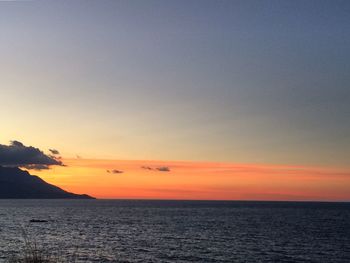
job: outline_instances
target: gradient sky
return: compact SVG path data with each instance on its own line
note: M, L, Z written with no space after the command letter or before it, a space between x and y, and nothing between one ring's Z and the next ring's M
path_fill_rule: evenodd
M42 178L67 190L77 193L89 193L100 198L125 198L148 199L201 199L207 200L211 199L218 200L271 200L350 201L349 191L350 187L350 171L346 170L330 168L272 165L261 165L205 162L153 161L142 161L70 159L64 159L65 164L70 168L59 166L44 172L37 172ZM158 167L167 167L170 171L158 171ZM114 174L105 170L111 170L117 168L119 172ZM143 168L145 165L148 169Z
M195 164L212 163L315 167L319 169L349 169L350 137L350 1L189 1L46 1L0 2L0 99L0 144L14 139L45 150L51 147L58 148L65 158L74 158L77 154L85 159L135 160L166 160L199 162ZM216 181L215 172L211 171L212 181ZM63 186L63 181L51 179ZM84 170L83 176L93 172ZM328 174L328 180L333 181L332 175ZM350 177L345 177L348 186Z

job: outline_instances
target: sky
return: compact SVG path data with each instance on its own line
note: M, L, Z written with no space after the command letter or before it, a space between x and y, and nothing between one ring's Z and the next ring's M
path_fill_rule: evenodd
M49 148L58 149L67 166L57 166L37 172L41 177L64 188L105 198L235 199L350 200L350 194L343 188L350 185L350 73L350 1L103 1L22 1L0 2L0 100L0 144L6 145L15 140L47 152ZM248 172L237 174L236 167L249 167ZM157 171L158 167L169 167L170 171ZM153 163L152 170L139 168ZM224 174L220 171L220 166L228 167ZM112 174L113 168L124 173ZM298 172L289 172L289 167L294 167ZM185 163L184 168L178 168L179 163Z

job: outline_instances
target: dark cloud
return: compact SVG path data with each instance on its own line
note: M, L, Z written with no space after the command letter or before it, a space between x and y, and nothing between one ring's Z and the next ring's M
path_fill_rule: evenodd
M142 169L150 170L155 171L166 172L170 172L170 168L166 166L157 167L153 168L149 166L141 166Z
M55 155L59 155L60 154L58 150L54 149L50 149L48 150L52 153L51 154Z
M52 155L47 155L39 149L31 146L26 146L22 143L18 141L11 141L10 145L4 145L0 144L0 165L7 166L23 167L23 168L39 170L45 169L49 169L50 166L54 165L58 165L63 166L63 164L60 160L60 157L56 157Z
M161 167L157 167L156 170L162 172L170 172L170 168L165 166Z
M107 173L118 174L124 173L125 172L120 170L114 169L112 170L106 170Z
M48 170L49 168L49 166L48 165L40 164L28 164L30 165L25 165L21 166L21 167L31 170Z
M14 140L12 142L11 140L11 145L14 146L20 147L24 147L24 146L21 142Z

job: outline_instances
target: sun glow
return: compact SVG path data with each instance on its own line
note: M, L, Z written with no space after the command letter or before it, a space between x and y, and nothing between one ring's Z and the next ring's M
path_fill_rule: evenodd
M153 199L190 199L239 200L350 200L350 194L348 190L350 188L349 171L336 169L315 167L247 164L218 163L202 162L160 161L140 161L69 159L62 160L68 167L53 167L53 169L35 173L45 180L66 190L77 193L85 193L100 198ZM169 171L158 170L159 167L167 167ZM118 173L113 173L112 170L118 170Z

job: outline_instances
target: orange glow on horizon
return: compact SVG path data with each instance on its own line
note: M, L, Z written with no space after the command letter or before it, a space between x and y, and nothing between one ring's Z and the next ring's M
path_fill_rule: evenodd
M98 198L149 199L177 199L200 200L295 200L350 201L350 170L315 167L245 164L198 162L164 161L133 161L111 160L65 159L63 161L68 167L54 167L50 170L35 173L48 182L56 185L68 191L76 193L85 193ZM158 167L169 167L170 171L157 171ZM112 171L114 168L124 173L108 173L107 170ZM142 166L149 167L153 170L142 168Z

